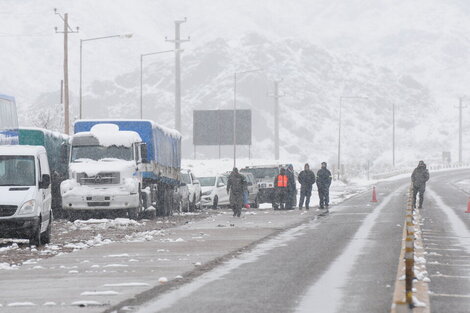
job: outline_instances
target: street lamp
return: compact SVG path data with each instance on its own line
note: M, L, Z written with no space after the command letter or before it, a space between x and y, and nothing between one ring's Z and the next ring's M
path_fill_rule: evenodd
M131 33L127 33L125 34L113 35L107 36L97 37L85 39L80 39L80 79L79 86L80 84L79 97L79 117L81 120L82 116L82 48L83 42L90 41L100 40L103 39L116 38L127 39L132 37L134 35Z
M339 109L339 117L338 136L338 172L337 176L338 180L340 179L341 165L341 127L342 109L342 105L343 99L361 99L368 100L368 97L360 96L340 96Z
M174 52L174 50L166 50L164 51L160 51L142 54L140 56L140 119L144 118L143 117L143 58L146 56L160 54L172 52Z
M232 167L236 167L236 143L237 139L236 132L236 114L237 106L236 101L237 101L236 97L237 85L237 76L243 74L258 72L263 70L262 68L259 68L255 69L238 72L234 72L234 93L233 114L233 152L234 166Z

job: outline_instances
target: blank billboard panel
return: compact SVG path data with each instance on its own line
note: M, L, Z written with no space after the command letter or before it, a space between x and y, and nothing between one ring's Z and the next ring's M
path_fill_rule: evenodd
M233 145L234 110L194 110L193 117L193 145ZM251 110L236 110L236 145L251 145L252 130L251 115Z

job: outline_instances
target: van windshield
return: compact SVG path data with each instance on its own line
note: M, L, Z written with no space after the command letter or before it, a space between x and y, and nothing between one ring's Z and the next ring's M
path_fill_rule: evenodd
M133 155L131 147L119 146L111 146L107 147L94 145L95 146L73 146L72 148L71 161L74 162L80 159L89 159L97 161L104 159L117 159L129 161L133 160Z
M0 156L0 186L34 186L36 181L35 176L35 161L33 156Z
M243 172L252 173L254 177L258 180L265 178L275 178L279 173L279 168L277 167L274 167L270 168L245 168L241 170Z

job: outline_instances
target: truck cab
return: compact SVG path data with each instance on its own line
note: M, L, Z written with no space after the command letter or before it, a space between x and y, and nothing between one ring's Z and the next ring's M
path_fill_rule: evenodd
M0 237L7 238L29 239L31 245L40 245L49 243L51 236L52 220L50 174L48 160L45 148L40 146L20 146L16 145L10 146L0 146Z
M146 162L146 147L138 133L131 131L121 131L116 124L97 124L87 132L81 132L73 135L70 142L69 171L69 179L61 182L62 208L72 218L78 215L79 211L102 210L126 210L130 219L136 219L142 210L142 176L139 168Z

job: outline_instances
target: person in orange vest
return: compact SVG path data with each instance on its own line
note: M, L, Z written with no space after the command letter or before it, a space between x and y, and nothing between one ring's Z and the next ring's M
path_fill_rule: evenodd
M282 209L281 210L285 208L286 199L287 195L288 177L286 173L284 168L281 168L280 173L275 179L274 183L275 189L275 196L276 200L273 206L274 210L280 209Z

